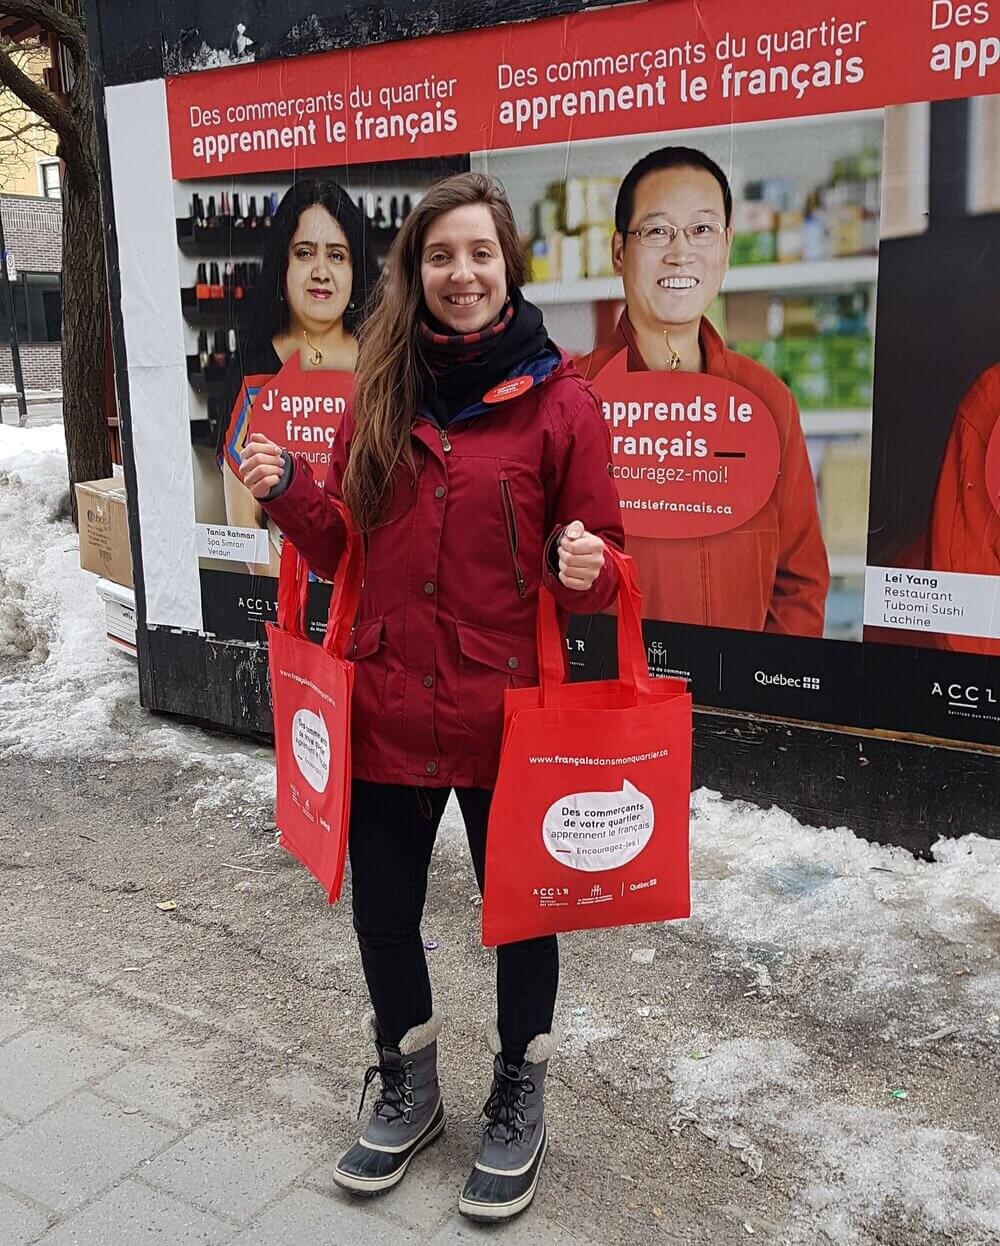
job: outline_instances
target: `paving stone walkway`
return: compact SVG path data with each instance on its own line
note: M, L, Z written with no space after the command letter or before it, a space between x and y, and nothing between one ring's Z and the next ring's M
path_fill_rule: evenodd
M152 1001L144 1012L122 999L112 978L103 989L61 977L53 965L21 958L28 1003L0 1004L0 1242L5 1246L131 1246L168 1242L249 1246L442 1246L496 1238L493 1232L464 1222L455 1211L465 1146L449 1145L448 1137L417 1159L402 1186L378 1199L356 1200L337 1190L331 1175L340 1133L353 1110L299 1064L276 1061L278 1072L260 1083L253 1074L259 1057L229 1034L168 1011ZM505 1246L533 1243L562 1246L584 1241L533 1209L502 1231ZM246 1108L213 1099L210 1089L220 1067L248 1064ZM315 1119L325 1102L335 1123L325 1138Z

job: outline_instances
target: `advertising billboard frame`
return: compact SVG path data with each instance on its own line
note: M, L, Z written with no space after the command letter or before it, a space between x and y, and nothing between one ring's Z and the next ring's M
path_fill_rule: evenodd
M834 725L809 717L808 698L789 686L786 709L766 714L748 702L738 707L703 704L697 719L695 758L697 779L730 795L789 808L808 821L850 825L870 835L924 850L941 831L996 833L1000 800L996 792L997 755L988 739L956 740L928 731L915 712L909 727L899 716L891 728L861 721ZM109 275L112 287L113 329L136 582L141 700L153 712L177 715L247 735L269 734L266 655L253 645L210 637L188 627L148 626L145 566L153 555L149 519L145 541L138 486L148 448L134 438L130 410L128 327L122 314L121 260L114 208L124 189L114 180L105 101L107 87L138 87L179 73L196 75L220 62L213 41L227 39L236 22L236 6L217 5L137 3L119 14L107 0L91 0L89 13L107 221ZM359 48L410 38L432 29L436 35L489 29L498 14L481 6L457 6L444 15L433 5L378 7L378 21L347 22L369 8L326 5L321 18L308 3L286 6L281 17L262 18L255 49L246 55L256 63L342 48ZM889 699L927 679L928 653L902 644L878 667L865 661L866 642L857 645L849 660L857 666L858 687L867 681L875 698ZM578 4L506 6L504 19L525 21L609 6ZM941 108L939 125L953 124L959 101ZM602 640L588 674L599 671L609 646ZM995 661L984 658L978 687L988 685ZM729 643L750 644L749 633L732 632ZM775 670L788 664L775 643ZM504 27L505 37L516 43L518 27ZM657 632L654 624L649 639L653 645L670 630ZM301 35L305 18L312 18L308 40ZM804 643L793 637L773 637L776 642ZM205 35L195 47L190 31ZM750 665L761 664L755 650Z

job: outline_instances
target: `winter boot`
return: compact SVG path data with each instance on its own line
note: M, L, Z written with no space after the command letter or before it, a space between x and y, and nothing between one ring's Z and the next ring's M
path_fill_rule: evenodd
M490 1038L495 1060L491 1093L483 1109L486 1124L473 1169L466 1183L459 1201L459 1211L474 1221L493 1222L509 1219L525 1209L533 1199L548 1145L548 1139L543 1116L544 1088L548 1059L556 1045L551 1033L538 1036L528 1045L524 1062L519 1066L505 1061L500 1051L499 1035L494 1031Z
M429 1021L408 1031L397 1048L386 1046L379 1040L373 1016L368 1017L367 1026L376 1046L378 1060L365 1074L359 1119L368 1089L377 1077L382 1083L370 1120L356 1144L343 1155L334 1169L334 1179L339 1186L359 1194L372 1194L388 1190L402 1179L414 1155L439 1137L444 1128L444 1107L439 1088L436 1060L436 1041L442 1022L435 1013Z

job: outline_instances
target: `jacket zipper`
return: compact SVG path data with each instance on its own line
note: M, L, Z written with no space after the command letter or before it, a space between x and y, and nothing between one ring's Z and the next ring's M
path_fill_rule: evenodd
M499 483L509 546L512 560L517 590L520 597L524 598L526 594L525 580L518 559L518 550L519 544L515 511L510 488L509 480L506 473L501 473Z
M441 438L443 451L445 453L449 453L452 448L446 429L440 427L439 432Z

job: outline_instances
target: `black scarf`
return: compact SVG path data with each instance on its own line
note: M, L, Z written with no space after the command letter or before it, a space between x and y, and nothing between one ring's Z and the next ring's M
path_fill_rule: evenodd
M440 425L445 426L461 411L477 402L492 388L515 372L519 365L540 353L548 341L541 311L523 298L515 289L497 321L483 330L470 334L454 334L426 313L420 324L420 345L429 373L425 386L425 401Z

